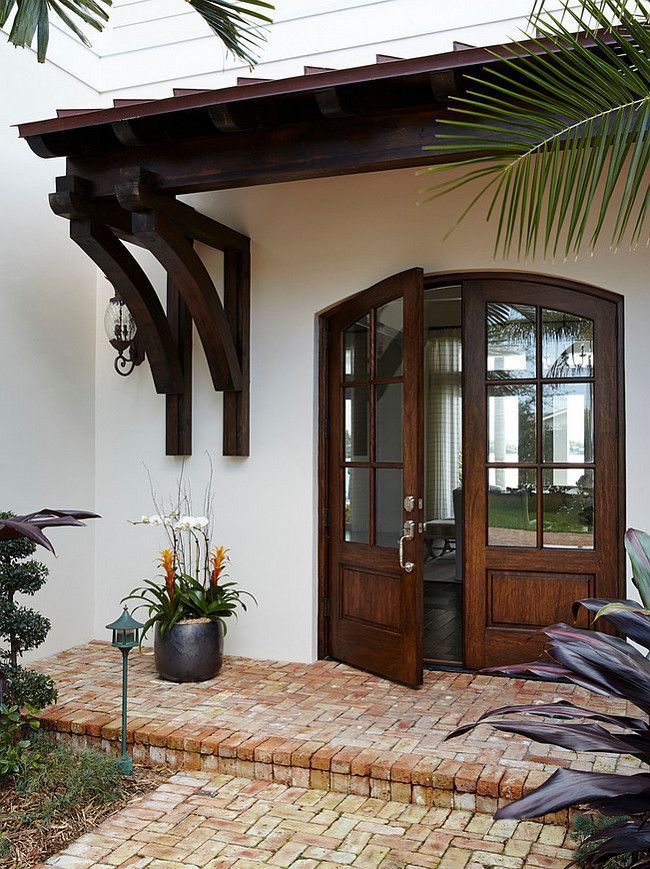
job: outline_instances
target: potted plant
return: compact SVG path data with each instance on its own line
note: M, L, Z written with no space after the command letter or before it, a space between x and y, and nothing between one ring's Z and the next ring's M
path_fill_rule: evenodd
M169 546L161 550L158 560L162 569L159 580L146 580L121 601L139 601L137 609L146 608L148 615L142 634L143 638L153 626L154 630L154 651L157 670L162 679L177 682L204 681L215 677L221 671L226 619L247 608L244 598L256 599L248 592L239 589L234 581L227 581L226 567L229 561L229 551L222 546L212 546L210 538L210 519L206 516L193 516L177 508L165 515L144 516L133 524L162 526L168 534ZM188 507L187 499L178 507Z

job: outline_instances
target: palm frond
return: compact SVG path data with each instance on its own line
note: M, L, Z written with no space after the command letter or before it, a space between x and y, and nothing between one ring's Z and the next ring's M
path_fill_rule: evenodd
M256 63L258 46L266 39L264 27L272 22L267 12L275 7L265 0L239 0L239 2L226 2L226 0L186 0L198 12L231 53L251 67Z
M541 246L545 254L576 253L586 242L592 249L611 221L611 244L618 246L626 240L633 244L643 240L650 197L648 170L650 157L650 21L644 0L579 0L577 7L564 0L559 14L547 12L545 0L537 0L530 20L538 35L531 41L535 54L520 41L507 45L501 64L485 68L480 75L466 78L468 86L465 96L457 98L451 108L454 118L443 121L449 127L428 150L441 154L458 153L463 156L455 162L433 166L423 171L433 174L468 166L468 173L437 184L429 193L433 199L471 183L480 187L460 219L488 195L488 218L497 221L495 251L530 256Z
M86 45L90 44L80 25L85 24L101 32L109 18L108 12L113 0L0 0L0 26L4 26L15 9L15 13L8 39L17 47L31 46L36 35L38 61L45 61L49 40L49 20L51 12L56 14L66 27ZM265 38L264 26L272 22L267 12L274 9L273 5L265 0L186 0L198 12L233 55L251 66L255 63L257 50Z

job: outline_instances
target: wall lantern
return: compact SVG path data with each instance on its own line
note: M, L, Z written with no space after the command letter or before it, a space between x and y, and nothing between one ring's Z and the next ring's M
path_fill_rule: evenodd
M134 367L143 363L145 354L137 332L137 326L133 317L126 304L118 293L110 299L105 313L104 322L106 333L111 345L118 353L114 363L115 370L122 376L127 376L133 371Z
M117 620L105 627L112 632L112 645L122 651L122 724L121 733L122 753L118 763L118 767L124 775L131 775L133 771L133 762L127 751L127 689L128 657L129 651L140 644L140 632L144 625L132 618L125 605L123 612Z

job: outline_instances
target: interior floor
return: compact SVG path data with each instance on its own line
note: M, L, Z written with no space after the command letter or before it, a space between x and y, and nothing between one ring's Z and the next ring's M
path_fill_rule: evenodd
M424 660L461 664L463 659L462 638L462 584L454 581L433 581L424 583Z

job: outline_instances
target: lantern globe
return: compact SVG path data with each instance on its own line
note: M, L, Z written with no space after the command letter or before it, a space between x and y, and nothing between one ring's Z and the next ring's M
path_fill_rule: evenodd
M104 323L106 334L112 346L119 351L124 351L134 339L137 331L136 323L124 300L118 294L110 299L105 312Z

